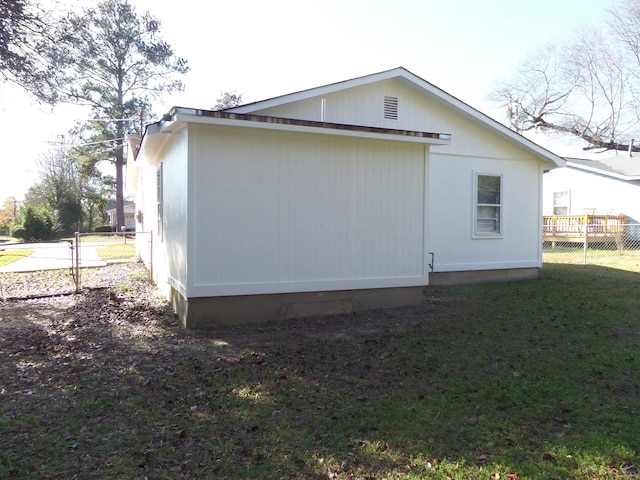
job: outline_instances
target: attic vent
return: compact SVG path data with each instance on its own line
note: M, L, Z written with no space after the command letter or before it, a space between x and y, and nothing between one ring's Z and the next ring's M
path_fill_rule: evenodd
M398 98L394 97L384 96L384 118L391 120L398 120Z

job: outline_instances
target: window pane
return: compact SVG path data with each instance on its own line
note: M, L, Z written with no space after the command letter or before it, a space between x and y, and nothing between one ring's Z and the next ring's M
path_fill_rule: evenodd
M500 205L500 177L498 176L478 175L478 181L477 190L478 204Z
M569 191L565 191L561 192L553 192L553 199L554 215L569 215L569 208L570 198Z
M554 195L554 205L558 206L559 205L567 205L568 203L568 192L564 191L566 192L554 192L553 197Z
M500 207L486 206L477 206L477 232L492 233L500 233Z
M560 207L559 205L558 207L554 207L553 212L554 215L567 216L568 214L568 207L564 206Z

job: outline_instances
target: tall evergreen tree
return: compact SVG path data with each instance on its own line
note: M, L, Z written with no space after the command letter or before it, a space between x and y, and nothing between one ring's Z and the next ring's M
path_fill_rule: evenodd
M101 161L111 161L115 166L116 209L118 225L124 224L124 200L123 196L125 155L124 151L126 134L135 132L139 133L139 125L146 122L150 114L150 99L158 94L180 90L184 87L176 76L188 72L187 61L175 56L171 47L160 38L160 22L149 14L138 15L127 0L105 0L93 8L87 8L80 14L72 13L62 21L58 37L47 54L51 64L56 65L58 70L49 80L49 98L59 101L90 105L95 120L83 125L84 140L92 146L87 162L94 164Z
M48 61L48 53L57 25L57 21L52 14L43 8L37 0L1 0L0 5L0 78L20 85L43 100L51 103L55 102L55 95L51 96L51 92L48 88L48 81L56 67Z

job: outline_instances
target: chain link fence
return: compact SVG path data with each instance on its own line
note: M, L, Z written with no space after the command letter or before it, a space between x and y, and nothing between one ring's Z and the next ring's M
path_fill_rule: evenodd
M104 273L98 273L99 268L126 262L136 262L143 258L149 263L151 258L151 234L144 232L124 232L122 233L88 233L76 234L74 238L53 242L22 243L16 244L6 243L0 244L0 255L12 257L10 262L0 267L0 300L34 298L45 296L63 295L77 292L85 288L104 288Z
M615 229L604 230L601 224L588 224L566 232L554 232L552 236L549 230L543 231L543 263L588 264L623 268L632 265L640 265L640 224L617 224Z

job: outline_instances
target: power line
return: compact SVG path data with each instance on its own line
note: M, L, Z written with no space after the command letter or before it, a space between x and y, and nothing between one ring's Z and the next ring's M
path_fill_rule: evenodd
M66 144L59 142L45 142L53 145L57 145L62 148L71 148L87 146L99 145L116 141L125 140L125 136L120 138L111 139L100 141L94 142L90 142L78 144Z
M86 121L93 122L124 122L136 120L136 122L139 118L140 117L136 115L125 119L100 118L98 118L89 119Z

